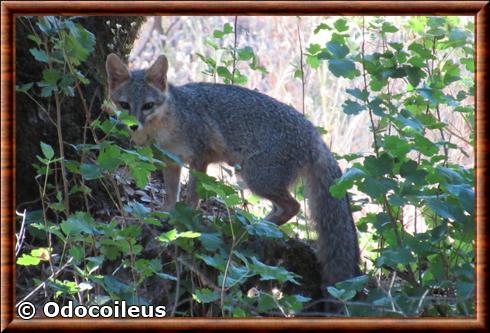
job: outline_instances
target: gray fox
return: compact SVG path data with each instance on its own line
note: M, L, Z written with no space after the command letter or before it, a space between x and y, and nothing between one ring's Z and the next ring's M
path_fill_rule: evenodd
M284 224L299 212L300 206L288 190L298 177L304 177L311 218L316 222L318 233L318 246L317 255L322 267L323 283L329 285L359 275L359 249L356 230L350 209L348 197L337 199L331 196L328 189L341 174L339 166L314 126L300 113L293 108L266 95L240 86L208 83L191 83L180 86L175 86L167 82L168 60L163 54L148 69L130 71L117 55L111 53L106 60L109 97L119 109L126 110L138 119L139 125L130 126L131 137L135 144L142 145L152 142L177 155L194 170L205 172L209 163L225 162L232 166L241 165L240 176L252 192L271 201L274 207L266 219L279 225ZM165 207L171 209L179 197L180 169L179 165L169 165L163 170L166 193ZM187 203L195 208L198 204L195 176L189 178Z

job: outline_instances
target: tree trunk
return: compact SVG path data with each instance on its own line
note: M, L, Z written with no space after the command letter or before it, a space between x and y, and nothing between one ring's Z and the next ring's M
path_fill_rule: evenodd
M87 104L91 106L91 119L95 119L100 115L102 103L106 96L105 79L105 60L107 55L112 52L116 53L124 59L128 56L139 29L145 18L139 17L94 16L92 17L80 17L77 21L96 36L96 42L94 51L87 61L81 65L81 72L90 80L89 84L81 86ZM40 146L40 141L50 144L56 151L57 143L57 137L56 128L34 102L25 93L17 92L16 97L16 202L17 209L40 207L40 201L28 203L39 198L39 188L35 178L36 172L32 164L38 162L35 155L41 155ZM28 50L36 46L27 36L32 33L30 25L26 17L16 17L16 85L40 81L42 77L43 64L37 62ZM74 144L83 142L83 126L85 122L85 112L79 96L75 91L75 96L64 98L62 102L62 115L61 120L65 151L68 158L76 156L68 143ZM54 97L49 112L55 120Z

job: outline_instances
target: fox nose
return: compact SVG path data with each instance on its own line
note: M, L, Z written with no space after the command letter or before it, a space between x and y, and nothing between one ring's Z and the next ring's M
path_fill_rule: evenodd
M130 130L135 131L138 129L139 125L138 124L134 124L129 126Z

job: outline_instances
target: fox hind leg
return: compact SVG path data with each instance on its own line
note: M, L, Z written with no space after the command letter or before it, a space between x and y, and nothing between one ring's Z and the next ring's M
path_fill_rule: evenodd
M269 213L265 219L274 223L278 225L282 225L288 221L298 213L300 209L300 205L297 200L292 197L290 193L287 190L279 195L261 195L265 198L269 200L273 203L273 210Z
M285 163L274 163L274 165L264 165L264 162L268 160L262 153L260 156L257 155L247 161L242 165L242 169L240 175L246 183L250 190L254 193L262 197L271 201L273 205L272 211L267 215L266 219L280 226L285 223L298 213L300 205L292 196L288 190L288 188L296 178L297 174L294 167Z

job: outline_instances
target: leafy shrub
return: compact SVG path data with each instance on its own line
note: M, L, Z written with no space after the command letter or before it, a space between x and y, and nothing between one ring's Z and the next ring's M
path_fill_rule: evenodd
M387 314L383 307L390 305L393 315L469 315L474 313L474 170L452 163L449 158L449 151L465 149L449 141L451 130L441 117L442 109L459 113L470 129L471 136L465 141L469 145L474 146L473 109L474 83L473 24L462 27L458 19L453 17L411 17L405 31L414 36L406 43L398 39L398 28L380 18L362 20L357 27L341 17L331 25L324 23L316 29L331 29L331 38L323 48L318 44L309 46L308 62L313 68L322 61L327 61L329 69L335 76L356 80L360 85L345 90L351 97L342 104L344 113L355 116L363 112L369 113L374 153L343 156L347 161L356 161L330 189L332 195L341 198L351 188L361 194L357 206L369 203L379 207L376 213L368 213L356 223L360 232L367 233L378 246L373 248L375 272L389 272L392 276L390 285L370 290L366 300L370 305L383 306L379 310L375 307L347 306L351 315ZM353 283L339 283L339 287L329 289L330 294L343 302L351 300L359 289L359 278ZM414 232L405 225L407 207L415 209ZM381 39L382 51L369 51L367 40ZM350 45L349 40L354 28L359 28L361 35L359 45ZM450 294L440 302L436 300L444 293ZM416 230L419 223L427 230ZM395 285L395 277L403 279Z
M238 317L278 313L288 316L300 313L310 298L297 293L288 295L276 289L248 288L258 280L279 284L301 285L301 277L283 267L270 265L248 242L256 239L268 241L284 239L289 225L280 228L249 213L239 188L198 172L198 195L217 208L213 215L190 209L180 202L172 212L162 211L158 196L158 180L148 181L150 175L170 161L181 164L177 157L154 146L138 148L128 146L127 126L136 123L134 118L123 112L86 122L86 132L91 136L81 143L64 143L61 130L62 98L86 98L79 86L88 82L79 67L93 50L95 36L72 17L25 17L32 30L33 58L46 66L38 82L19 84L16 91L29 95L46 113L51 100L55 101L58 148L39 142L42 153L36 166L42 209L25 214L20 227L28 226L30 246L23 252L18 248L18 270L29 269L33 285L45 286L49 298L89 305L124 300L131 304L147 304L156 300L167 305L170 315L217 315ZM401 40L399 29L382 18L326 19L314 32L328 30L330 40L323 45L311 44L305 50L306 64L315 70L325 61L333 76L352 80L352 87L346 90L351 97L342 104L343 112L353 116L368 112L373 139L373 153L338 156L352 164L330 190L333 196L342 197L348 191L354 192L353 211L359 211L367 203L379 209L364 214L357 224L361 239L367 240L366 256L372 261L365 275L330 286L325 290L342 304L347 316L447 316L474 315L474 170L451 162L450 151L465 149L449 141L450 127L440 115L448 111L459 113L471 130L467 145L474 146L473 78L473 25L462 26L456 17L412 17L404 29L411 37ZM227 43L238 33L236 19L234 26L226 24L207 41L212 55L197 55L208 66L207 73L217 82L245 84L247 79L244 67L264 73L252 48ZM406 224L406 209L416 211L411 231ZM68 159L63 151L67 147L74 150L79 159ZM382 52L369 45L368 40L381 40ZM293 75L304 80L302 63ZM149 289L156 284L161 285L161 294Z
M165 166L168 160L181 164L177 157L155 146L141 148L127 147L128 136L127 127L136 122L135 118L126 113L115 110L115 114L105 119L96 119L87 124L93 140L69 146L78 153L79 160L67 159L63 152L63 138L57 121L60 146L58 154L50 144L40 142L42 156L37 156L40 163L35 165L38 175L42 206L42 211L29 212L28 231L49 246L36 248L19 256L16 265L38 267L39 276L49 275L44 281L35 278L33 282L46 287L50 298L70 300L78 304L104 304L117 300L125 300L130 304L149 304L152 294L140 292L155 283L170 291L160 302L169 305L169 314L202 315L208 313L216 315L242 317L279 309L285 316L300 311L309 298L298 295L287 295L255 289L247 294L243 290L245 283L252 280L273 281L299 285L300 277L282 267L267 265L254 250L249 249L245 244L252 239L282 239L285 235L274 224L257 218L239 207L246 204L236 189L204 174L199 175L199 193L202 198L213 197L226 213L222 216L204 216L201 211L190 209L180 202L171 213L149 208L139 200L130 200L128 192L123 192L133 181L136 188L145 189L151 173ZM76 18L41 17L25 19L34 26L30 37L37 45L30 52L36 60L46 64L41 81L17 86L17 91L28 95L40 105L49 103L49 98L61 99L75 96L75 91L83 98L82 91L75 88L88 82L77 68L93 50L94 35L75 22ZM253 50L241 49L236 51L241 60L254 59ZM58 190L57 176L63 180L64 191ZM106 213L105 200L116 208ZM73 201L84 202L73 211ZM59 106L57 116L59 121L63 111ZM236 71L236 78L243 79L243 75ZM216 67L218 73L224 73L222 67ZM185 294L193 297L180 301Z

